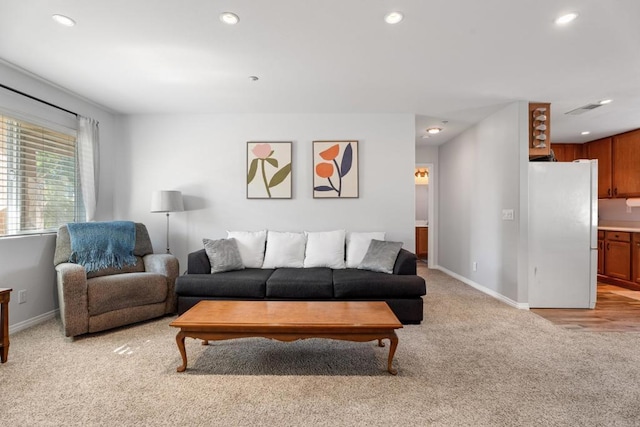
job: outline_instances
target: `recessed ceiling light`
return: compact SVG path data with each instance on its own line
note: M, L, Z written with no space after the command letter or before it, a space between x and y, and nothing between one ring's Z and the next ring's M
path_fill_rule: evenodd
M396 24L402 21L404 17L402 13L402 12L397 11L393 11L386 14L384 18L385 22L389 24Z
M614 100L610 99L604 99L599 102L600 105L605 105L610 103Z
M426 129L427 133L432 134L432 135L440 133L442 130L442 128L433 127L431 128Z
M573 21L578 17L578 13L567 13L567 14L560 16L556 18L555 23L559 25L564 25L569 23Z
M219 19L223 22L230 25L234 25L238 23L239 21L239 17L235 14L231 12L224 12L219 15Z
M585 131L581 132L581 135L589 135L590 133L590 131Z
M249 76L249 80L254 82L259 80L259 77L255 76Z
M76 23L73 19L64 15L56 14L55 14L51 16L53 20L62 25L70 27L74 26Z

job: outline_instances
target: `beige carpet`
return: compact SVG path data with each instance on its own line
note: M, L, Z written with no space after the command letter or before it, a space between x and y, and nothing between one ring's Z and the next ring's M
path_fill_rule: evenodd
M308 340L286 343L257 338L213 343L206 347L188 338L189 370L181 374L175 371L181 360L174 339L176 330L169 327L170 317L69 342L62 336L57 319L13 335L8 363L0 366L0 426L84 425L261 426L632 426L640 425L640 334L572 332L557 327L530 312L514 309L437 271L420 270L427 279L429 293L424 301L426 318L422 325L408 326L399 331L400 342L394 363L400 371L397 377L389 375L385 369L388 348L378 348L375 342L357 343L323 340Z

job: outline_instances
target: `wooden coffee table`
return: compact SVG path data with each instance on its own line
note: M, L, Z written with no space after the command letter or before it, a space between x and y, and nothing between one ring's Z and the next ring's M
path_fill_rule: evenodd
M309 338L323 338L363 342L377 340L380 347L384 347L382 339L389 339L390 343L387 371L396 376L397 370L392 367L392 360L398 344L398 339L395 330L403 327L394 314L385 302L316 302L294 301L201 301L171 323L170 326L180 328L176 340L182 359L182 365L177 368L178 372L186 371L187 359L185 344L185 337L203 339L203 345L207 345L209 340L223 340L248 337L262 337L284 341L290 341Z

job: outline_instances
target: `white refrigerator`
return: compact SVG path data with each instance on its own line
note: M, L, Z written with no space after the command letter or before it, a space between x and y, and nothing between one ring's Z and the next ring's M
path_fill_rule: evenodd
M597 264L598 260L597 245L598 206L597 189L597 160L580 160L573 162L529 162L529 228L528 239L529 261L529 307L534 308L595 308L597 285Z

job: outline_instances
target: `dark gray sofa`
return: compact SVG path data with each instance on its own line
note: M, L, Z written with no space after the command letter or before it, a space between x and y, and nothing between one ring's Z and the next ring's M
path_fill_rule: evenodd
M416 255L402 248L396 260L392 274L355 269L299 268L260 269L254 268L211 274L211 267L205 249L188 254L188 267L187 274L177 277L175 290L180 315L201 300L308 300L327 301L336 300L359 301L385 301L403 324L419 324L423 318L423 305L422 296L426 294L426 285L424 279L416 274Z

